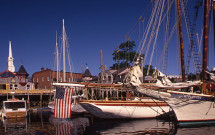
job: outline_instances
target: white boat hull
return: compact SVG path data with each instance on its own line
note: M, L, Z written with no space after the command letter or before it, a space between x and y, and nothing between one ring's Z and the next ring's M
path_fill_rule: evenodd
M176 115L178 122L192 122L209 121L215 121L215 113L214 102L208 101L204 101L198 102L194 100L190 100L189 102L184 103L180 103L180 104L176 106L177 105L172 105L174 111Z
M2 118L22 118L27 116L27 114L26 101L13 99L14 100L3 101L3 109L2 107L1 114Z
M190 93L182 92L176 92L174 93L181 94L181 97L172 97L170 93L166 92L159 92L154 90L148 89L138 89L138 91L149 96L162 99L166 101L171 107L175 113L176 115L177 121L180 123L187 122L210 122L215 121L215 104L213 101L201 100L192 100L188 98L196 98L201 99L206 97L207 98L211 98L212 96L207 95Z
M145 103L147 104L141 103L142 102L136 103L136 102L132 105L131 101L130 103L125 103L126 101L123 103L112 103L108 101L107 100L106 104L104 100L102 104L100 104L96 103L96 100L94 104L92 101L88 102L80 102L80 103L83 108L96 117L101 118L107 119L124 118L154 118L170 111L170 107L168 105L160 106L151 106L149 105L154 103ZM129 104L130 105L125 105L125 104ZM156 104L155 102L154 105Z
M86 113L87 112L82 106L78 104L74 105L72 103L72 108L71 109L72 113ZM54 105L53 104L49 104L48 107L49 107L51 112L54 113Z

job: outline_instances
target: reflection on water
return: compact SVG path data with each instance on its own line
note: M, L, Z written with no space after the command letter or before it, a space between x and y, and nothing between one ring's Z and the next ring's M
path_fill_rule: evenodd
M167 122L153 119L139 120L102 120L94 119L90 117L74 117L70 119L58 119L54 118L50 112L44 111L45 112L40 111L38 112L30 112L27 118L17 119L5 119L1 120L0 127L0 133L1 135L5 134L10 135L14 135L12 134L19 135L27 134L34 135L54 135L52 134L59 135L80 135L84 134L88 135L101 134L124 134L122 135L131 134L138 134L164 135L175 134L179 135L190 134L203 134L205 135L215 133L215 126L194 127L186 128L179 128L175 127L175 122Z
M94 122L94 124L87 128L85 132L87 134L139 134L148 134L158 135L160 134L165 135L174 134L174 127L173 123L169 122L166 122L154 119L148 119L144 120L102 120L101 122L101 120Z
M84 134L84 133L86 126L89 126L89 119L85 117L77 117L69 119L57 119L52 116L54 115L49 112L45 111L46 112L38 111L40 112L35 112L31 113L30 112L27 118L17 119L3 119L1 120L0 129L0 134L3 135L3 134L14 135L12 134L18 135L29 134L36 135L40 134L45 135L51 135L55 134L58 135L62 135L67 134L65 135L78 134Z

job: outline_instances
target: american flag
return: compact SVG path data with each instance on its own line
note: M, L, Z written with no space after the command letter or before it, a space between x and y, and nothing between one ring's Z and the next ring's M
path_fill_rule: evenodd
M54 123L55 133L55 135L72 135L73 134L72 131L72 123L69 121L64 122L66 123L62 122L63 123L60 122Z
M70 118L71 116L71 112L72 100L72 96L73 90L72 90L69 88L65 88L57 87L56 89L56 93L54 109L54 117L57 118Z

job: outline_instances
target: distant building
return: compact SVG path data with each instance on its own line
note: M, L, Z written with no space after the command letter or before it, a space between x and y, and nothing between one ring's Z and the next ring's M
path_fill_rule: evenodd
M5 72L0 73L0 89L5 90L29 90L34 89L34 84L29 81L28 75L29 75L26 71L23 65L22 64L18 72L14 72L14 73L8 70L4 71Z
M182 80L182 76L180 75L167 75L167 78L171 80L173 82L181 82Z
M96 76L92 76L88 68L88 64L86 68L86 69L82 77L83 82L98 82L98 77Z
M126 68L117 69L119 70L115 69L109 69L109 70L107 69L103 70L102 73L99 74L99 82L102 83L112 84L113 83L123 82L127 73L129 72L129 67L124 67Z
M57 77L57 71L52 71L51 69L45 68L47 69L41 68L41 71L40 71L33 73L32 77L32 81L34 84L36 89L51 89L54 87L51 84L54 82L63 82L63 73L62 71L58 73L58 80ZM76 73L66 72L66 82L82 82L82 78L83 74L79 73Z
M29 75L26 71L23 65L21 65L20 70L19 68L18 72L15 72L14 59L12 56L11 40L10 42L9 40L9 50L8 63L7 70L6 70L1 73L0 74L0 89L3 90L27 90L34 89L34 84L30 82L28 77Z

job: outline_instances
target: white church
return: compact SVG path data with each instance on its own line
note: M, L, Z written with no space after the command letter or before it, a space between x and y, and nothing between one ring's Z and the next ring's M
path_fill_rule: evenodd
M9 50L8 63L7 70L4 71L0 73L0 90L27 90L34 89L34 84L31 82L29 82L29 77L28 79L29 74L26 71L23 65L22 64L17 72L15 72L14 59L12 55L12 52L11 41L9 41Z

